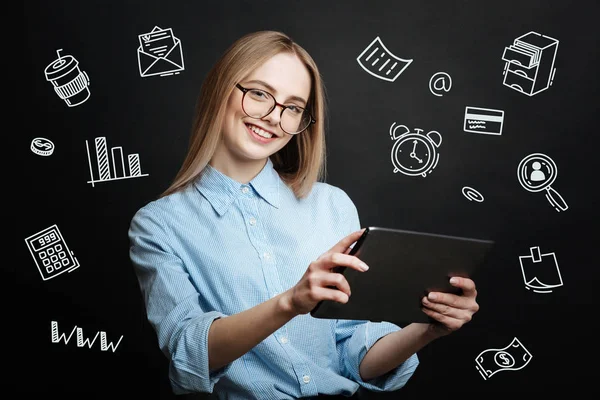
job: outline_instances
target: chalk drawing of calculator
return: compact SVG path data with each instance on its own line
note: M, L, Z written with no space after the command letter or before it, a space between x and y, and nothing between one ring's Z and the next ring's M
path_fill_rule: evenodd
M72 251L70 251L56 224L49 227L25 239L28 247L35 261L43 280L47 280L55 277L65 272L71 272L80 266Z

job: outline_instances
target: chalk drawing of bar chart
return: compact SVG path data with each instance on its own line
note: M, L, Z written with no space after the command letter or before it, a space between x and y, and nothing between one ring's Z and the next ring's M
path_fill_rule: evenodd
M86 146L91 179L87 182L92 184L92 188L95 183L148 176L148 174L143 174L141 168L139 154L127 154L127 165L125 161L122 147L116 147L108 148L106 137L98 137L94 139L95 160L95 164L92 160L92 156L87 139ZM93 173L96 168L96 174ZM94 175L98 176L97 180Z

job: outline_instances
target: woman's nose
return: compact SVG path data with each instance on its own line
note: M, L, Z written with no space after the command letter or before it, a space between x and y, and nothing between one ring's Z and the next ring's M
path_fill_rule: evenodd
M264 117L261 119L265 119L272 122L274 125L279 123L284 109L284 105L276 104L272 111Z

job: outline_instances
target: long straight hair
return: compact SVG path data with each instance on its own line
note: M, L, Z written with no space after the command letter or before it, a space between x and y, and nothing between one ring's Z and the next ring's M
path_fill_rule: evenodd
M307 108L316 120L306 131L296 135L281 149L270 156L275 169L283 180L292 190L297 198L303 198L309 194L314 183L323 179L326 175L326 149L325 136L326 100L325 89L318 69L312 57L286 34L276 31L260 31L247 34L235 41L216 62L208 73L202 85L196 107L195 115L187 154L178 172L170 186L159 197L164 197L186 187L200 175L213 156L222 136L222 129L228 101L236 85L254 70L275 55L284 52L296 55L306 67L311 77L311 89Z

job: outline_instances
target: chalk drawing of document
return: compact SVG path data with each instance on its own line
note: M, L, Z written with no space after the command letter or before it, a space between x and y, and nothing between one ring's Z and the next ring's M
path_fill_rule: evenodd
M403 59L396 56L387 49L382 42L379 36L378 36L369 44L357 58L357 61L362 68L368 73L380 79L391 82L395 81L400 74L412 63L413 59Z

